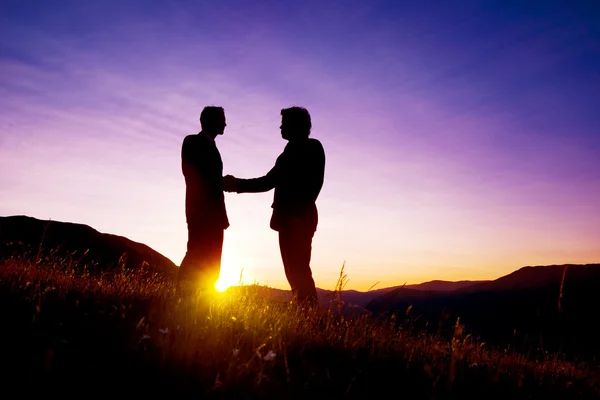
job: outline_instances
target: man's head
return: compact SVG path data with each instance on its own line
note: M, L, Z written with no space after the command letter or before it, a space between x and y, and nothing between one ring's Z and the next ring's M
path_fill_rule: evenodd
M290 108L283 109L281 110L282 122L280 127L282 138L288 140L306 139L310 135L311 127L312 127L310 113L304 108L295 106Z
M222 107L212 106L206 106L202 111L200 116L201 130L214 137L218 135L222 135L226 126L226 122L224 110Z

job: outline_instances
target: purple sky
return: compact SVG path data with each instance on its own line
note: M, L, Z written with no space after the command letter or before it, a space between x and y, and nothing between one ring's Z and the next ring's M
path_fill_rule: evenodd
M322 141L327 157L325 184L318 200L320 223L313 244L313 270L318 286L332 289L344 259L350 280L348 287L363 290L380 280L380 287L438 279L492 279L525 265L600 262L600 7L592 2L441 2L313 1L297 2L263 1L251 7L244 1L186 2L53 2L3 1L0 7L0 215L24 214L39 218L86 223L101 231L123 235L151 246L179 264L185 251L184 183L180 168L180 147L184 136L199 131L198 115L205 105L222 105L226 111L228 128L217 140L224 162L224 173L248 178L267 173L285 145L279 134L280 108L302 105L312 113L314 137ZM268 230L272 193L225 196L231 224L225 235L223 277L235 283L242 267L245 281L287 288L274 231Z

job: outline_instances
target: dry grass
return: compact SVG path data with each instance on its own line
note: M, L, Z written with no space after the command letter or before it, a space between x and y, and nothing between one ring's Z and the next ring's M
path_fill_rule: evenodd
M598 369L586 364L575 364L551 355L537 360L505 350L489 348L466 335L457 320L454 338L448 340L412 330L409 323L398 324L394 315L385 318L375 318L365 314L346 318L338 302L325 309L307 310L270 297L267 288L252 286L233 288L223 294L178 296L172 280L150 272L122 270L95 276L70 268L67 261L13 259L0 266L0 307L6 326L1 337L5 356L1 362L6 382L26 388L32 396L35 391L80 394L81 388L95 388L92 394L123 392L150 395L166 394L216 397L305 398L309 397L362 398L391 392L410 398L492 397L539 398L594 397L598 395ZM345 276L342 270L338 290L343 288Z

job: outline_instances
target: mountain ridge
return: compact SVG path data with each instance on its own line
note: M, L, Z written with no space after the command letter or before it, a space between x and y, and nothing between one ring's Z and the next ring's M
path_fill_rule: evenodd
M169 259L145 244L133 241L123 236L100 232L88 225L68 222L49 220L43 220L23 215L0 217L0 260L19 255L35 253L36 258L52 256L65 257L78 266L85 266L89 269L108 269L120 266L127 268L134 268L147 267L155 271L170 274L177 272L177 266Z

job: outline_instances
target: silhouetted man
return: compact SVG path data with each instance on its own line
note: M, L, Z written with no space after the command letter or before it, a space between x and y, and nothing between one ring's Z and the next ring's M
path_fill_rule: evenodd
M316 290L310 266L312 240L318 224L318 214L315 202L323 185L325 162L324 149L318 140L309 138L312 125L309 112L300 106L281 110L282 122L280 126L282 138L288 141L283 152L277 159L274 167L263 177L252 179L239 179L229 175L224 178L224 190L241 193L250 192L263 192L275 189L272 215L270 225L272 229L279 232L279 244L285 273L294 295L299 301L315 303L317 299Z
M188 229L187 251L179 269L179 280L192 280L203 289L214 289L220 273L222 250L224 231L229 225L225 207L222 183L222 172L223 166L221 157L215 143L215 138L224 133L226 122L224 111L221 107L208 106L203 109L200 117L201 129L199 133L185 137L182 147L182 169L186 184L186 217Z

